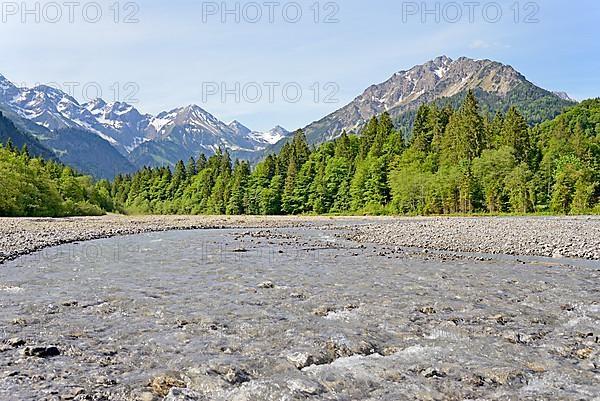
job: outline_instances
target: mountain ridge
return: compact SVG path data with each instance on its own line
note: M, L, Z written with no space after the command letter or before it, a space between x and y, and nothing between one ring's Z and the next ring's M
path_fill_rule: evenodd
M0 111L4 111L21 129L46 140L50 137L56 142L60 142L56 135L49 134L63 130L90 131L109 143L122 155L139 167L147 163L151 165L173 165L178 161L174 157L197 156L201 153L212 154L218 149L228 149L233 153L250 157L252 153L259 152L291 133L283 129L269 131L265 133L249 130L242 135L199 106L192 104L159 113L155 116L142 113L133 106L124 102L108 102L99 98L80 104L76 99L60 90L47 85L39 85L32 88L19 88L0 74ZM77 164L87 164L83 157Z
M564 101L566 106L574 103L534 85L512 66L488 59L471 59L464 56L454 60L446 56L440 56L423 64L395 73L384 82L370 86L348 104L324 117L309 124L303 128L310 144L335 139L344 131L358 131L369 119L386 111L390 112L393 120L398 121L403 113L416 110L419 105L463 94L470 89L480 89L488 93L492 93L504 99L518 86L525 83L545 92L545 96L553 97L558 101ZM557 109L551 113L553 117L561 111Z
M142 113L130 104L96 99L80 104L77 100L63 92L46 85L39 85L33 88L18 88L0 73L0 109L21 128L43 140L52 132L69 129L93 132L107 142L138 168L147 165L174 165L178 160L198 156L201 152L210 155L221 149L228 149L232 156L256 161L280 148L291 136L291 132L279 126L265 132L254 131L235 120L227 124L194 103L152 115ZM348 104L303 128L310 144L317 144L337 138L344 131L358 132L369 119L386 111L390 113L395 124L407 135L410 131L415 111L420 104L435 102L457 104L468 90L474 89L486 112L504 111L512 102L524 108L524 113L531 124L553 117L575 102L564 92L551 92L536 86L510 65L487 59L478 60L462 57L454 60L446 56L440 56L421 64L395 73L384 82L371 85Z

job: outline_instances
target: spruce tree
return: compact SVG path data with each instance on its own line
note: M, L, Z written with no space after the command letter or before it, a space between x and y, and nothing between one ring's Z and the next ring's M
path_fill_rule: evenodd
M431 143L433 139L433 130L429 106L422 104L418 110L413 125L413 130L411 138L411 148L424 152L428 152L431 147Z
M527 123L524 117L519 112L515 106L512 106L507 113L502 126L502 142L504 145L514 148L515 156L519 162L527 161L528 159L530 146L529 137L529 131Z
M460 119L459 125L460 129L458 136L458 150L460 159L464 159L471 160L479 156L484 147L484 134L483 119L480 113L479 105L472 90L469 90L465 99L459 111Z

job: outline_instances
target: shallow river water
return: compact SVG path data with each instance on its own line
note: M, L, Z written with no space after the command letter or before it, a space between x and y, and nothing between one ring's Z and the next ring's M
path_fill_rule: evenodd
M500 258L478 261L356 243L342 239L336 228L307 228L256 230L212 230L157 233L93 241L48 249L0 266L0 400L189 400L600 400L600 265L538 259Z

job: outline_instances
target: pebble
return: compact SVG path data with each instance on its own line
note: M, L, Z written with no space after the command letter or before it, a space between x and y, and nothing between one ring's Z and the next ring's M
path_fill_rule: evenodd
M600 229L600 218L596 216L552 217L530 216L526 217L432 217L392 219L384 224L377 223L352 226L347 238L360 243L375 243L397 247L418 248L422 249L421 254L432 254L432 250L439 251L538 256L557 258L579 258L600 260L600 237L597 233ZM477 255L474 259L487 259Z
M207 399L198 393L192 390L184 388L171 388L166 396L163 401L203 401Z
M265 289L271 289L275 288L275 284L271 281L267 281L260 283L258 286L258 288Z
M51 346L47 347L43 346L38 346L36 347L27 347L23 349L22 354L25 356L29 356L43 358L49 358L58 356L62 353L60 351L57 347Z
M185 382L178 377L176 377L173 375L165 375L161 376L157 376L151 380L150 386L155 394L163 397L167 395L173 387L183 388L187 387L186 386Z
M287 356L287 360L293 364L296 368L300 370L309 366L316 364L316 358L312 355L306 352L296 352Z

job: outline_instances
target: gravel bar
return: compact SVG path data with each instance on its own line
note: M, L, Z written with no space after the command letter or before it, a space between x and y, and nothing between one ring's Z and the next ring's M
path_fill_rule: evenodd
M385 224L374 224L352 227L351 239L360 242L367 242L379 244L421 248L442 251L513 255L535 256L561 258L577 258L593 260L600 260L600 216L580 216L576 217L465 217L397 219Z
M219 216L133 216L109 215L100 217L51 218L0 218L0 263L49 247L69 243L116 236L161 231L220 228L266 228L301 227L305 225L330 225L338 228L345 225L350 233L350 238L354 241L443 251L551 257L570 257L594 260L600 260L600 216L564 217L451 217L403 218L369 217L264 217L242 216L229 217Z
M308 223L317 219L309 217L298 218L290 217L259 217L237 216L233 217L219 216L136 216L109 215L98 217L46 218L0 218L0 264L13 259L50 247L70 243L125 235L178 230L233 228L261 228L292 227Z

